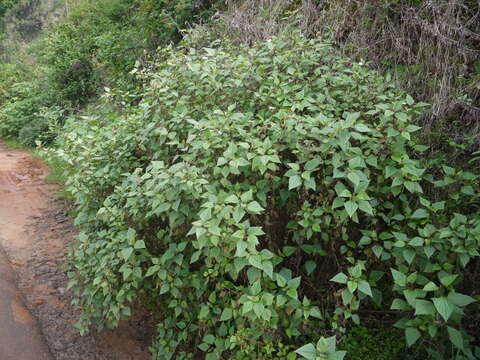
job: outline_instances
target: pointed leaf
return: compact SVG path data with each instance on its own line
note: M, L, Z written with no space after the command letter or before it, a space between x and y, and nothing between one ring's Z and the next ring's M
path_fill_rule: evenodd
M289 190L295 189L296 188L300 186L302 182L301 177L298 175L294 175L289 178Z
M296 350L294 351L298 354L308 360L315 360L316 358L317 352L315 346L312 344L307 344Z
M233 313L231 308L225 308L222 313L221 318L220 316L220 321L226 321L231 319L233 314Z
M260 213L264 210L262 206L256 201L251 201L247 206L247 210L252 213L256 214Z
M425 209L417 209L411 216L412 219L421 219L426 218L430 215L429 214Z
M348 174L347 177L354 185L356 189L359 186L360 182L360 177L354 172L352 172Z
M448 295L448 298L451 302L457 306L462 307L466 306L476 301L475 299L469 296L462 294L453 292Z
M457 330L451 327L447 327L447 329L450 341L458 348L462 350L464 350L464 345L462 333Z
M420 334L419 330L415 328L409 327L410 328L406 328L405 332L407 344L408 347L412 346L419 338L421 334Z
M360 210L361 210L370 215L374 215L373 213L373 209L368 201L363 200L359 202L359 206Z
M370 285L367 281L360 281L358 285L358 289L364 293L365 294L371 296L369 297L373 297L372 292Z
M348 278L344 273L340 273L336 275L329 281L340 283L343 284L346 284L348 280Z
M453 312L454 308L453 304L445 297L440 297L442 298L433 298L432 300L438 312L442 317L447 322Z
M354 215L358 208L358 204L352 201L347 201L344 206L345 206L345 209L348 215L351 217Z

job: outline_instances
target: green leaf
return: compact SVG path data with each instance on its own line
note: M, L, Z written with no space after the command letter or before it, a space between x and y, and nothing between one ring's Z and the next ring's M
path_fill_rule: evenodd
M143 240L139 240L135 243L134 248L137 249L145 249L146 247L145 242Z
M343 360L345 357L347 353L346 351L337 351L333 354L328 355L330 356L329 360Z
M136 233L135 229L129 228L127 231L126 237L130 245L131 244L132 244L135 239Z
M454 308L453 304L445 297L442 297L438 298L433 298L432 300L438 312L442 317L447 322L453 312Z
M350 198L352 197L352 193L347 189L345 189L343 190L339 193L340 198L341 197ZM335 206L335 203L334 204Z
M315 169L322 161L319 159L312 159L305 164L304 169L308 171L311 171Z
M261 284L260 280L256 280L251 287L251 292L253 296L258 295L261 291Z
M405 310L409 310L410 308L406 301L405 301L401 299L394 299L393 301L390 309L393 310L400 310L404 311Z
M477 301L475 299L469 296L462 294L454 292L451 292L448 296L448 298L451 302L457 306L462 307L468 306L470 304Z
M454 274L453 275L439 276L440 280L441 283L446 287L448 287L450 285L457 279L458 275Z
M455 169L451 167L444 165L442 165L442 167L444 171L447 175L453 176L455 173Z
M191 257L190 262L191 264L194 263L199 260L201 253L202 255L202 251L200 250L195 252L194 252Z
M198 348L204 352L205 352L209 349L209 345L205 343L202 343L198 345Z
M310 312L310 316L314 317L318 319L323 319L323 316L320 311L318 307L317 306L313 306Z
M330 355L334 353L335 353L336 345L336 336L333 336L326 338L322 336L318 341L316 345L316 349L322 354L326 354Z
M206 353L205 360L218 360L220 359L219 355L215 352L211 352L207 354Z
M296 350L294 351L298 354L304 358L308 360L314 360L316 359L317 351L314 345L312 344L307 344Z
M424 240L423 239L419 237L416 237L409 241L409 245L416 247L418 247L423 246L424 242Z
M404 250L403 250L402 254L404 258L408 264L411 264L416 255L416 252L410 249L406 249Z
M402 112L397 112L399 113L395 113L395 117L401 121L405 121L405 122L409 120L409 116L406 114Z
M231 194L231 195L227 197L224 201L226 202L224 203L235 203L235 204L239 202L239 200L238 198L235 194Z
M167 293L170 289L170 287L168 283L165 283L161 286L160 291L160 295Z
M425 209L417 209L411 216L412 219L421 219L426 218L430 215L429 214Z
M363 200L359 202L359 206L360 210L361 210L368 214L373 216L373 209L368 201L365 201Z
M409 95L406 96L406 101L408 105L413 105L414 101L414 99Z
M424 246L424 251L426 256L428 257L426 258L430 258L435 252L436 251L434 247L432 246L426 246L425 248Z
M347 116L346 121L350 123L351 122L353 122L357 120L361 115L361 113L357 112L353 113L349 113Z
M332 209L336 209L336 208L344 206L345 200L340 197L336 197L333 202L332 207Z
M423 289L425 291L430 292L438 290L439 288L435 283L431 282L430 282L426 284Z
M300 176L298 175L294 175L289 178L289 190L295 189L296 188L300 186L301 186L302 181Z
M315 270L317 266L316 262L310 260L305 263L305 269L307 273L307 275L309 275Z
M251 201L247 206L247 210L252 213L257 214L261 213L264 209L257 201Z
M274 267L272 262L270 261L263 261L262 264L262 268L265 273L271 278L273 278L273 271Z
M381 256L383 252L383 248L380 246L379 245L375 245L372 249L372 250L377 258L381 258L379 257Z
M341 293L343 303L346 305L349 305L354 295L347 289L343 289Z
M199 316L200 319L206 319L210 311L208 306L202 305L201 309L198 316Z
M475 195L475 192L472 186L465 186L461 188L461 192L464 194L471 196Z
M233 213L233 218L238 224L241 221L245 214L245 211L241 208L236 208L234 212Z
M316 190L316 183L314 179L312 177L311 179L305 180L304 184L306 188L314 190Z
M362 123L355 125L355 130L359 131L360 132L371 132L371 129L367 126L364 124L360 124Z
M128 247L128 248L123 249L121 253L122 253L122 258L123 256L124 260L128 260L132 254L134 250L132 247Z
M354 215L358 208L358 204L352 201L347 201L344 205L346 211L349 216L351 217Z
M226 321L231 319L233 315L233 312L231 308L225 308L222 313L220 319L220 321Z
M206 343L211 345L212 344L215 342L215 336L211 334L208 334L204 336L203 341Z
M417 328L409 327L405 329L405 333L407 345L409 347L413 345L419 339L421 335L418 329Z
M438 332L438 326L437 326L433 324L428 326L428 330L429 334L432 339L435 338Z
M457 330L449 326L448 325L447 330L450 341L458 348L462 350L464 350L464 344L463 337L460 331Z
M360 281L358 285L358 289L365 294L371 296L369 297L373 297L370 285L367 281Z
M354 172L352 172L348 174L347 177L354 185L356 189L359 186L360 182L360 177Z
M257 254L255 254L248 257L248 259L249 263L253 266L259 269L263 270L262 261L261 256Z
M395 282L402 286L406 285L407 279L406 275L392 268L391 267L391 272Z
M340 273L336 275L335 275L330 281L343 284L346 284L348 280L348 278L344 273Z
M350 292L353 293L354 293L358 286L358 283L355 281L347 281L347 286Z
M414 304L415 311L415 315L430 315L434 316L435 314L435 309L433 304L429 301L425 300L417 299Z
M150 276L157 272L160 268L160 266L159 265L155 265L151 267L150 267L147 272L145 276L145 277L149 277Z

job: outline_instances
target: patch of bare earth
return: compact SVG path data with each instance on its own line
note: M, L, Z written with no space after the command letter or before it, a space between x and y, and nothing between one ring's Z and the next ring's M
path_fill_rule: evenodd
M74 326L79 318L79 312L70 305L73 296L66 291L67 285L66 254L69 244L74 241L75 231L66 215L65 205L53 196L57 188L53 185L46 185L43 180L47 172L42 163L25 152L10 150L0 144L0 245L4 248L17 275L19 288L29 309L38 320L49 347L56 360L141 360L149 358L148 346L151 338L148 329L148 315L144 312L121 324L118 329L92 333L82 337Z

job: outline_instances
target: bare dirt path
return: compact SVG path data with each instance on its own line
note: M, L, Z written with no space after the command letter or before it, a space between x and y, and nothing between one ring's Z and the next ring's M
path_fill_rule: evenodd
M29 339L38 338L37 349L42 347L42 334L54 360L141 360L148 359L148 345L149 335L145 333L146 318L135 318L122 324L119 329L104 331L99 334L95 333L82 337L74 326L79 316L78 312L70 306L71 296L66 290L67 284L65 252L69 243L74 240L75 230L67 218L64 204L53 196L58 188L54 185L46 185L43 180L48 171L39 160L32 157L26 152L9 149L0 143L0 247L4 249L14 271L17 285L22 295L22 303L26 305L24 316L29 319L31 327L36 335ZM2 355L2 348L8 345L11 340L4 340L0 335L0 360L31 360L27 357ZM0 318L0 334L8 330L8 324ZM6 293L0 286L0 311L2 302L6 299ZM39 351L35 360L48 359L48 354L40 358ZM26 345L26 341L17 337L18 343ZM2 270L0 265L0 276L6 276Z
M0 248L0 359L46 360L52 359L50 352L37 323L27 308L26 308L21 295L16 287L15 276L5 255Z

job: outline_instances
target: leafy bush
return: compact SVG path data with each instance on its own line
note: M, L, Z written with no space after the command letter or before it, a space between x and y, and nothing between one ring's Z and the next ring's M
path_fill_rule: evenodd
M17 0L0 0L0 27L3 27L4 16L5 16L9 9L10 9L15 6L15 5L17 2Z
M416 143L413 134L421 128L411 123L424 107L373 71L336 55L330 46L292 33L246 48L216 41L211 48L195 49L196 40L207 35L199 33L178 50L171 48L161 51L155 72L143 71L143 80L149 85L138 107L127 108L124 114L94 115L69 123L54 157L68 164L66 186L73 197L78 211L75 222L82 230L72 251L71 285L77 294L76 302L84 312L79 326L84 332L92 322L112 328L131 313L131 303L141 301L154 309L158 320L158 334L151 350L157 359L190 359L199 351L208 359L295 359L297 355L313 360L326 351L330 359L341 359L345 353L336 350L333 335L342 335L349 320L359 324L362 311L373 309L382 316L386 312L405 333L407 345L434 343L441 355L454 359L473 358L472 331L464 325L478 289L468 285L477 263L480 234L478 175L433 164L428 168L417 157L427 148Z
M402 338L402 332L398 329L370 328L362 326L356 326L349 330L347 334L343 337L339 346L347 352L346 360L402 360L406 358L406 348L405 343Z
M3 95L0 105L0 137L7 139L16 139L22 144L28 146L34 146L37 140L45 144L51 143L57 131L56 127L63 125L63 119L68 109L62 109L52 105L53 101L51 92L45 89L45 85L42 81L41 73L36 73L40 78L27 81L25 72L20 70L17 65L9 64L4 64L2 68L6 70L2 79L0 79L0 90ZM17 77L16 81L12 78Z
M26 82L19 82L12 86L9 92L9 99L0 108L0 136L7 138L17 138L22 127L31 124L36 118L35 114L39 111L42 106L49 103L50 101L48 94L42 93L40 88L37 87L38 83L33 83L24 81Z
M137 25L146 36L147 43L150 48L155 48L159 45L174 41L179 41L181 38L181 31L194 22L198 22L209 18L213 13L215 8L220 5L223 1L213 0L198 1L196 0L137 0L137 5L139 10L136 14L135 20Z
M39 143L45 145L49 145L56 137L64 121L66 111L56 107L49 108L42 108L35 114L35 118L29 123L23 126L19 132L18 137L20 143L26 146L32 147Z
M11 97L13 95L15 84L21 81L23 75L19 68L15 65L11 64L0 64L0 105L8 101Z
M76 0L69 4L67 17L60 22L53 25L28 46L22 45L28 55L26 59L18 59L12 56L11 61L17 61L25 70L25 79L36 83L27 87L41 88L40 92L36 91L13 98L1 109L0 135L6 137L17 137L22 134L21 142L31 144L34 139L51 139L51 133L41 135L44 130L48 131L48 126L41 118L34 120L34 115L41 107L59 106L69 110L79 109L94 99L102 92L104 87L115 85L124 89L133 89L138 86L133 75L129 73L138 61L143 62L148 55L148 51L161 44L178 41L181 37L180 31L191 23L206 19L212 12L215 1L204 1L200 2L187 0L165 1L135 0ZM16 65L2 64L2 69L7 70L7 76L0 75L0 95L4 93L8 87L12 87L12 81L20 86L25 86L21 79L11 76ZM15 9L20 20L26 17L38 7L37 2L29 4L22 2ZM1 102L8 100L2 96ZM36 36L38 31L31 33Z
M57 102L62 105L69 104L77 105L85 102L98 91L99 79L94 69L92 58L94 56L95 44L94 38L96 30L87 23L83 23L79 25L75 25L71 23L67 23L59 26L50 32L43 42L44 44L44 53L42 60L46 66L47 80L50 85L50 92L55 93L58 99Z

